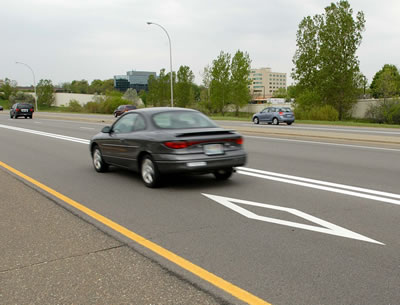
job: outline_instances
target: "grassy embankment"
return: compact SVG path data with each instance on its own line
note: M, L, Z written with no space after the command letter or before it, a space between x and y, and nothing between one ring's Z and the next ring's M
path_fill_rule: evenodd
M341 126L368 127L394 128L400 128L400 125L395 125L372 123L367 120L357 119L352 120L334 121L320 121L300 120L296 120L295 123L304 124L326 125ZM252 114L243 112L245 113L239 113L239 116L235 116L235 114L231 113L226 113L223 117L222 114L212 115L209 116L214 120L229 120L236 121L251 122ZM59 107L51 106L53 107L39 108L40 111L60 113L68 113L70 112L67 107ZM4 110L8 110L8 101L0 100L0 105L3 106ZM90 112L86 114L91 114Z

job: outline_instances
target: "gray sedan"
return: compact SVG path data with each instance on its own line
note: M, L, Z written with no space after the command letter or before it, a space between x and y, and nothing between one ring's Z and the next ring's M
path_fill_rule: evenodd
M280 123L287 123L287 125L291 125L295 120L295 117L293 111L288 107L267 107L261 111L253 115L253 116L252 120L254 124L265 123L277 125Z
M175 173L213 173L217 180L225 180L231 176L236 166L243 166L246 162L247 155L243 148L243 137L236 132L218 127L214 122L200 112L190 109L162 107L158 108L149 108L130 111L121 116L113 125L104 127L101 132L91 139L90 148L94 167L97 172L103 172L107 170L110 164L140 172L144 184L149 187L154 187L158 186L163 175Z

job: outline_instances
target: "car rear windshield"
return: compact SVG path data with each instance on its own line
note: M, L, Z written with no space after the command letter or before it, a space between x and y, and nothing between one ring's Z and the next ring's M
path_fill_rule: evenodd
M174 129L197 128L207 128L218 127L208 117L199 112L189 111L167 111L169 112L164 112L153 115L152 119L155 125L160 128L165 129Z
M19 108L25 109L28 108L32 108L34 107L30 104L21 104L23 103L19 104L16 106Z
M132 105L128 105L127 104L126 109L136 109L136 106Z
M281 112L292 112L291 108L284 107L286 108L279 108L278 111Z

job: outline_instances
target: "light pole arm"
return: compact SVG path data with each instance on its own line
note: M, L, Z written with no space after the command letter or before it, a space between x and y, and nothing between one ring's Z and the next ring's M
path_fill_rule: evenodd
M170 74L171 92L171 107L174 107L173 96L173 82L172 65L172 51L171 40L169 35L167 31L162 25L152 22L147 22L148 26L149 25L153 24L159 26L166 34L168 38L169 43L170 59Z
M33 77L34 92L35 96L35 109L36 107L35 111L38 111L37 102L36 86L35 75L33 69L27 64L20 62L16 62L16 64L21 64L25 66L29 69L31 70Z

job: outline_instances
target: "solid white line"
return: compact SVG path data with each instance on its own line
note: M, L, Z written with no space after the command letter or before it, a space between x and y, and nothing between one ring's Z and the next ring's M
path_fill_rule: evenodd
M85 139L72 137L56 134L44 132L28 129L17 127L4 125L0 124L0 128L3 128L18 131L49 137L74 142L85 144L89 144L91 140L87 140Z
M267 140L279 141L288 142L304 143L311 144L325 145L332 146L336 146L347 147L356 148L367 149L376 150L389 151L400 152L400 149L395 149L385 148L366 146L347 144L342 144L325 142L313 141L298 140L290 139L285 139L269 137L255 136L250 136L246 135L245 138L251 138Z
M80 129L93 130L96 128L86 127L79 127Z
M352 191L350 191L324 186L308 183L292 180L275 177L250 172L239 170L237 173L264 179L281 182L311 188L332 192L337 193L353 196L363 198L384 202L393 204L400 205L400 200L391 199L372 195L369 195Z
M237 169L265 175L274 176L294 180L306 182L338 188L340 188L354 191L367 193L377 195L394 198L400 199L400 195L392 193L380 191L373 190L364 188L329 182L318 180L306 178L295 176L283 174L267 171L249 168L243 167L237 167Z

